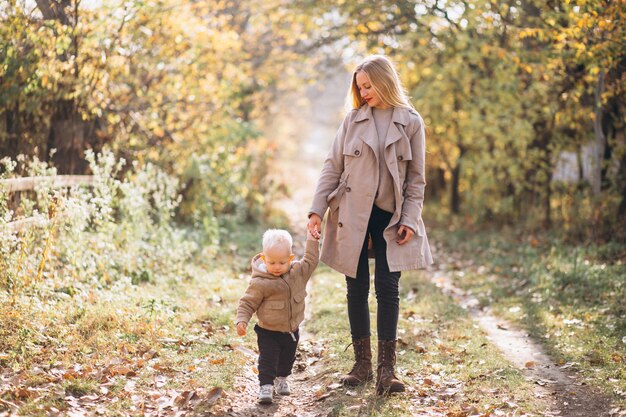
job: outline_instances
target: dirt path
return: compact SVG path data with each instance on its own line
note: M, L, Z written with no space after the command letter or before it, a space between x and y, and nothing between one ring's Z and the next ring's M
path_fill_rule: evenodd
M326 154L342 116L343 95L336 92L343 90L349 79L349 74L341 74L338 70L338 75L332 79L323 81L310 88L305 98L300 96L285 97L277 105L280 110L267 126L267 135L277 142L279 151L277 158L283 161L274 175L286 183L290 195L276 204L286 215L294 232L294 253L302 255L304 244L306 211L314 191L316 179ZM325 350L323 340L316 340L306 330L306 320L310 318L310 309L306 309L305 321L301 327L300 341L293 373L289 378L292 396L274 396L274 403L270 405L257 404L258 388L258 377L254 371L256 367L257 352L242 350L249 359L244 372L235 379L235 392L222 400L223 415L236 417L269 416L290 416L315 417L328 415L329 407L323 402L338 386L332 386L330 390L320 381L328 373L320 362ZM308 306L315 290L309 285L306 302ZM296 126L292 120L301 120Z
M475 322L479 324L491 342L497 346L507 359L519 369L527 378L535 383L535 396L551 405L545 415L575 417L598 417L611 415L611 407L608 399L584 384L579 376L570 370L571 364L559 366L547 355L543 346L531 339L527 333L518 329L512 324L493 315L489 308L481 310L479 300L455 286L448 272L441 270L436 270L431 275L431 281L445 293L454 299L456 303L466 310Z

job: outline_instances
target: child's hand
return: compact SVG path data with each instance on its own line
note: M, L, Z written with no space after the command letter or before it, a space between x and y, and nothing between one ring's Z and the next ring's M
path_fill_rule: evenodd
M247 323L243 322L239 322L236 326L237 332L239 336L245 336L246 334Z
M318 230L314 230L313 233L311 231L307 230L307 239L319 240L320 236L320 234Z

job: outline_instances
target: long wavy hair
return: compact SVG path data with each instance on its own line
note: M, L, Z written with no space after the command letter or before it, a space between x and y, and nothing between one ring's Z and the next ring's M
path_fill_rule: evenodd
M389 107L400 107L413 108L408 96L401 82L398 74L391 60L385 56L381 55L370 55L353 70L351 85L348 92L348 102L351 108L356 109L360 108L365 102L360 93L356 80L357 73L364 72L368 77L373 90L377 93L383 104Z

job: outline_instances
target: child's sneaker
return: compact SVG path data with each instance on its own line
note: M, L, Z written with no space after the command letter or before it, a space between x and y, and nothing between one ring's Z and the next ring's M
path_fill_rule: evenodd
M269 384L268 384L260 386L259 396L258 399L259 403L266 404L271 404L273 399L273 385Z
M276 390L277 394L282 395L290 395L290 390L289 385L287 381L287 377L277 377L275 378Z

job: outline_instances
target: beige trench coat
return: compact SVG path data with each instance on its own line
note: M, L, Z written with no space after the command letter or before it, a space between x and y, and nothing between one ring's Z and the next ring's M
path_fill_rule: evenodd
M387 258L390 271L402 271L428 267L433 261L421 214L423 206L425 184L425 140L424 123L420 115L413 109L395 107L385 141L384 155L379 155L378 136L370 106L366 104L360 108L352 110L345 118L336 135L321 172L309 214L315 213L323 218L328 209L320 260L337 271L350 277L356 277L358 260L363 246L369 218L378 186L379 167L378 158L383 157L393 179L395 199L395 209L389 225L383 233L387 244ZM396 244L398 228L401 224L407 226L416 232L412 239L403 245Z

